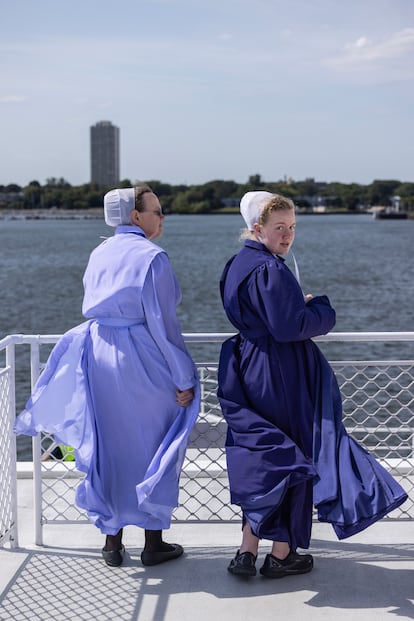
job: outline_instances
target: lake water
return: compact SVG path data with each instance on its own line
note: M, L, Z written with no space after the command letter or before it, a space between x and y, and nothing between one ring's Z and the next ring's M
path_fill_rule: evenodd
M337 313L336 331L413 331L414 277L413 258L414 220L374 221L370 215L298 215L294 252L299 266L302 286L305 293L328 295ZM0 338L12 333L35 334L60 334L84 320L81 314L82 293L82 276L91 250L113 232L102 220L30 220L22 221L2 220L0 224L0 271L1 301ZM225 261L242 247L239 237L244 222L239 215L173 215L165 217L164 236L157 241L168 253L182 289L183 299L178 311L183 332L233 332L221 306L218 284ZM20 353L17 381L17 406L20 410L29 396L29 379L26 367L28 353ZM190 348L196 359L213 360L217 356L218 346L199 345ZM366 357L366 344L352 344L346 357ZM401 358L409 345L387 345L388 354ZM328 357L335 358L339 347L329 345ZM19 437L19 450L25 452ZM376 343L375 348L385 347Z

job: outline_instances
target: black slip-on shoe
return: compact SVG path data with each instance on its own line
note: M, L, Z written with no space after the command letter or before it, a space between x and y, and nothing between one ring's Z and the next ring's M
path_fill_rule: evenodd
M252 554L253 553L247 552L241 553L237 550L236 556L231 561L228 567L228 571L234 575L245 576L256 576L256 571L255 563L257 557Z
M179 557L183 554L184 550L182 546L178 544L169 544L171 548L170 550L159 551L155 551L151 552L143 550L141 554L141 560L142 564L148 566L155 565L171 560L175 559Z
M263 565L260 570L260 574L269 578L280 578L292 575L295 575L307 573L311 571L313 567L313 557L309 554L300 555L300 554L291 551L285 559L281 560L271 554L267 554Z
M120 566L123 562L125 551L125 547L123 546L118 550L105 550L105 548L102 549L102 555L104 560L107 565L112 567L116 567Z

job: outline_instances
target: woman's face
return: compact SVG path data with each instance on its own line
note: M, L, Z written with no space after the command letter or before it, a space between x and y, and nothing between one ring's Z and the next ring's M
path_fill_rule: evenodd
M269 215L266 223L262 225L254 224L254 231L258 240L262 242L273 254L283 255L288 253L294 241L296 221L295 215L295 210L284 210L272 211Z
M165 217L162 212L162 209L159 200L155 194L151 193L145 193L142 197L142 203L145 210L140 212L135 211L136 218L134 222L140 226L149 240L155 239L161 236L163 231L163 221Z

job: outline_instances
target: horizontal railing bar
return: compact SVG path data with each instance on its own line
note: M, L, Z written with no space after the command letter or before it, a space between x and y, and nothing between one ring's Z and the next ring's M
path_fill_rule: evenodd
M397 433L401 433L408 434L412 436L414 432L414 427L405 426L390 428L384 426L373 427L355 426L357 425L351 426L346 425L347 433L364 433L368 434L383 433L390 433L388 434ZM406 438L406 442L411 438Z
M373 341L382 341L386 342L393 341L414 341L414 332L330 332L329 334L316 337L313 340L320 342L334 342L339 341L344 342ZM182 333L186 341L193 342L219 342L231 337L236 333Z
M222 476L227 478L227 472L225 468L225 455L213 461L208 460L208 452L204 456L198 457L196 461L192 461L186 457L184 461L181 477L188 478L188 474L193 475L189 478L206 478L204 473L208 470L212 470L217 471L219 466L222 465ZM76 469L75 462L54 462L50 464L42 462L42 470L47 466L49 467L42 472L42 478L49 480L51 479L59 481L79 479L83 479L85 475ZM398 464L402 470L408 468L412 474L414 466L414 458L410 457L381 457L377 459L384 468L389 469L391 465L395 471L399 472ZM26 462L17 462L17 475L18 479L29 479L33 478L33 461ZM199 476L193 476L196 471Z
M326 335L315 337L313 340L320 342L386 342L409 341L414 341L414 332L332 332ZM53 344L63 335L59 334L39 335L13 334L5 337L0 341L0 350L11 344L29 344L36 342L46 344ZM221 342L233 336L236 333L192 333L184 332L183 335L186 341L203 343L208 342Z

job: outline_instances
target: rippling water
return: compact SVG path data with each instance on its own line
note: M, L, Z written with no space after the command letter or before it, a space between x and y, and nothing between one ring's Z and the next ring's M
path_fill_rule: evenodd
M305 293L328 295L337 312L336 331L413 331L414 275L412 252L414 237L414 221L377 221L366 215L345 215L299 216L294 251L300 270L302 285ZM113 233L101 220L29 220L25 221L0 221L1 291L0 338L12 333L39 334L59 334L81 322L82 276L90 252L103 238ZM218 283L225 261L241 247L239 235L244 223L239 215L172 215L165 218L164 235L157 242L167 251L179 280L183 294L179 315L184 332L229 332L233 330L224 314L219 297ZM17 384L17 407L21 410L29 394L27 352L19 354ZM210 360L216 357L218 348L214 346L191 346L191 351L197 359ZM348 356L365 356L366 344L352 344ZM338 351L329 344L328 356L335 357ZM395 355L402 358L400 345ZM388 353L392 352L393 345L388 345Z

